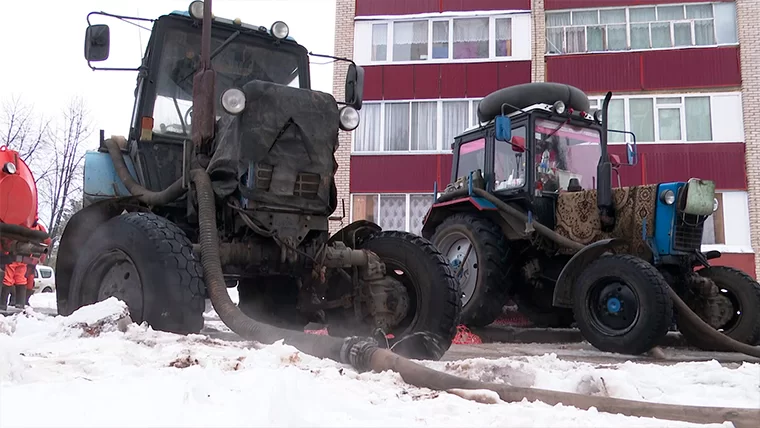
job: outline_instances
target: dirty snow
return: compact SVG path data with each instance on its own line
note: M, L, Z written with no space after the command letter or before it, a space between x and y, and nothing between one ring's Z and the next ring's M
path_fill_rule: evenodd
M157 331L125 321L125 306L114 298L80 310L68 317L44 317L36 310L55 307L54 293L31 296L33 309L0 320L0 427L76 426L81 427L128 427L347 426L356 427L445 426L583 427L587 426L670 427L699 425L622 416L529 402L503 403L491 394L455 391L482 403L451 394L410 387L392 373L357 373L349 367L305 355L286 345L259 346L246 342L227 342L196 335L183 337ZM760 365L745 363L731 369L714 362L684 363L668 366L629 363L602 365L559 360L555 355L424 363L429 366L463 376L494 382L665 403L760 408Z

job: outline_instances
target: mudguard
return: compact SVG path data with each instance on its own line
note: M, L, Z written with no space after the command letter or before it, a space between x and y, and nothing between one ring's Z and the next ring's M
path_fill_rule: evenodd
M374 233L382 231L382 228L378 225L376 223L364 220L359 220L349 224L338 231L328 240L328 244L335 242L343 242L348 248L356 248L357 243Z
M421 231L421 236L429 240L438 226L453 212L460 212L464 210L473 209L479 211L491 211L498 212L498 208L491 202L483 198L475 196L468 196L447 201L433 204L426 215L423 221L423 227Z
M83 247L91 235L99 225L122 213L131 202L136 202L136 198L135 197L113 198L97 201L75 213L68 221L60 239L55 268L56 294L58 313L65 316L70 315L75 308L68 308L70 283L77 260L79 249Z
M553 305L557 307L572 308L574 286L579 275L589 264L617 245L623 244L625 240L614 238L601 240L591 243L573 255L572 257L563 268L558 277L553 294Z

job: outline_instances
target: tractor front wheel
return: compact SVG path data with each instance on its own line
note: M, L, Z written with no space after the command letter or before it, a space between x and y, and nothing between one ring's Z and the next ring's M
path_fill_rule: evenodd
M508 277L509 267L506 262L510 248L499 226L489 220L465 214L456 214L446 219L437 229L431 240L440 251L449 263L461 287L462 315L462 324L472 327L483 327L492 323L499 317L506 302L509 285Z
M456 334L456 330L460 317L459 287L446 261L432 244L426 239L409 233L396 231L383 231L374 234L358 243L357 248L372 251L385 264L386 274L400 282L409 295L409 307L406 316L386 334L391 334L398 340L415 333L430 333L436 338L434 358L440 358L450 346ZM329 335L341 336L371 334L371 327L351 316L338 316L334 324L328 325Z
M190 242L183 231L169 220L151 213L128 213L113 218L99 226L81 249L73 272L69 300L74 309L113 297L117 298L127 304L132 320L137 323L147 322L153 329L181 334L199 333L204 324L205 294L202 266L194 254Z
M673 313L672 302L667 293L667 282L656 268L642 259L629 255L613 255L601 257L589 265L580 275L573 293L573 309L578 327L586 341L601 351L636 355L644 353L656 346L665 336L672 321Z
M721 306L717 308L709 307L706 309L713 311L717 309L717 316L713 326L717 330L738 341L754 346L760 342L760 285L752 277L737 269L724 266L714 266L709 268L699 270L697 274L714 282L718 289L718 296L712 304ZM683 321L679 314L677 320L679 330L689 344L707 351L730 351L708 341L698 330ZM711 303L699 301L698 306ZM686 303L691 303L688 299Z

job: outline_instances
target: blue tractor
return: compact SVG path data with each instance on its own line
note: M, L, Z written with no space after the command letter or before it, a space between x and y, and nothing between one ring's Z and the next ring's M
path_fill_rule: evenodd
M423 223L422 235L432 241L449 261L462 287L463 323L480 327L494 322L509 297L539 327L569 327L574 322L588 341L600 350L632 354L647 352L661 340L676 319L681 332L692 345L707 349L718 346L684 318L684 311L675 314L669 287L707 324L738 341L754 345L760 340L760 286L749 275L734 268L710 265L709 260L720 257L719 251L701 252L704 221L718 209L714 182L693 178L688 181L612 188L612 172L623 166L637 163L635 134L626 145L627 163L608 153L608 132L622 132L607 129L606 114L612 93L608 93L600 110L591 111L588 96L575 87L553 83L532 83L496 90L481 101L478 110L480 124L454 138L451 182L435 200Z
M86 153L84 168L84 207L69 220L60 242L56 271L58 312L65 316L85 305L114 296L127 303L134 322L146 322L155 329L179 333L198 333L204 326L205 299L209 298L220 317L233 331L260 340L263 324L300 332L310 321L326 325L331 336L377 335L396 350L418 348L426 358L440 358L454 338L461 308L458 285L448 264L429 241L402 231L382 231L378 225L365 221L353 222L331 235L329 221L342 223L345 216L333 216L339 203L335 179L339 132L357 129L362 101L363 69L348 59L326 56L342 63L347 71L344 102L310 88L309 51L289 36L289 27L279 20L267 28L211 15L210 0L192 2L187 11L173 12L155 19L133 18L99 12L89 14L85 40L85 57L93 70L110 69L91 65L108 58L111 34L108 25L90 23L91 15L152 23L151 35L138 72L129 136L105 138L102 132L99 150ZM230 302L226 287L237 287L240 300L237 307ZM268 341L283 338L284 332L268 334Z

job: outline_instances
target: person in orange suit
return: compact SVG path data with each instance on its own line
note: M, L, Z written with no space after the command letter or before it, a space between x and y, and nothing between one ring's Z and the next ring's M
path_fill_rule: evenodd
M15 307L23 309L25 300L25 293L27 284L26 271L27 267L25 263L21 262L13 262L6 265L4 273L2 288L0 295L0 309L7 309L7 301L12 292L14 292Z
M34 293L34 283L36 268L36 264L30 264L32 263L26 265L26 295L24 301L26 306L30 306L29 302L30 298ZM48 232L41 224L39 224L37 218L32 228L43 232ZM49 247L51 244L51 239L47 238L43 243ZM40 263L44 263L46 256L44 253L40 258ZM16 307L19 307L17 303Z

